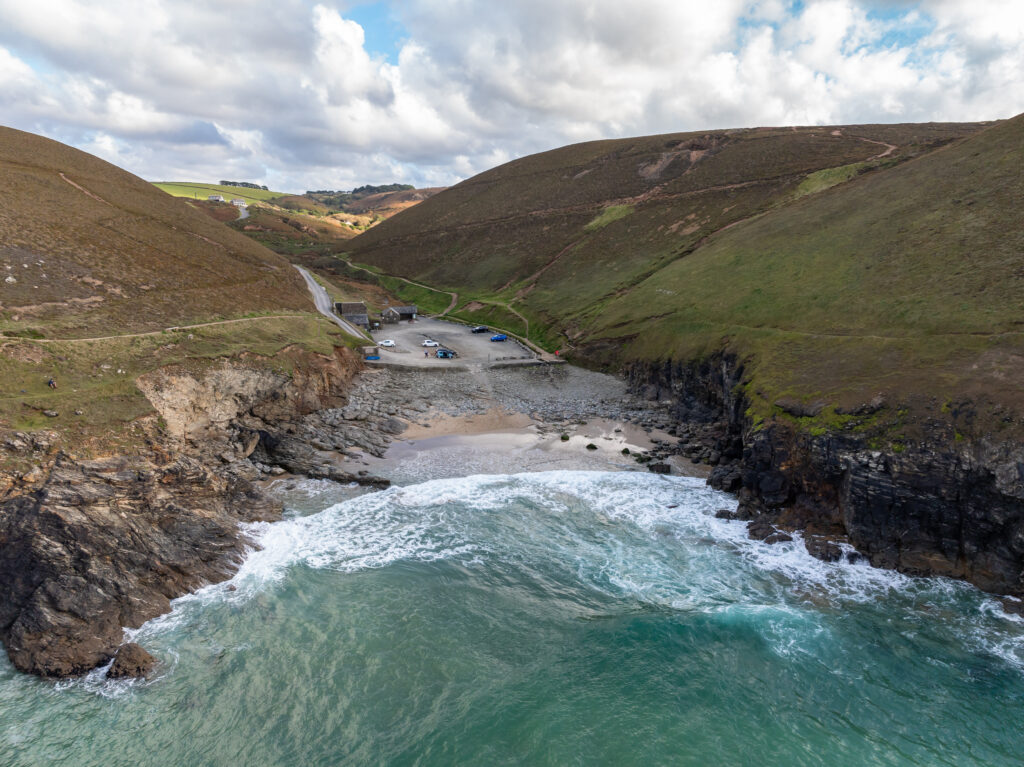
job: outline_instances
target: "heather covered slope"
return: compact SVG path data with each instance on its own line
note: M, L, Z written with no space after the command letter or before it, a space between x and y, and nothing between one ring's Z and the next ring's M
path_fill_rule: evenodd
M1019 213L1024 194L1024 116L993 126L959 143L883 172L861 177L716 235L705 246L663 268L626 294L607 301L589 323L586 343L635 358L684 358L727 343L743 353L756 353L765 398L790 393L840 400L882 388L897 394L928 393L944 401L967 395L991 399L1019 410L1023 404L1018 383L1024 371L1024 232Z
M354 240L350 252L355 261L456 291L466 299L508 303L532 319L532 328L556 330L547 337L555 345L562 330L572 336L608 298L625 292L661 268L703 246L709 236L858 174L874 173L979 129L975 123L761 129L691 133L586 143L523 158L487 172L447 190Z
M99 336L244 315L252 312L309 309L309 300L301 280L285 260L144 181L104 161L51 140L12 129L0 128L0 186L3 190L3 205L0 209L0 329L9 334L40 334L52 337Z

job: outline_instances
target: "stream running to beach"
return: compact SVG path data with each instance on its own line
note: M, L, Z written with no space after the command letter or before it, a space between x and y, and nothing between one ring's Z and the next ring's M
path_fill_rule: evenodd
M714 512L735 502L696 479L631 472L551 471L431 480L361 495L328 482L296 481L283 493L289 510L284 521L252 527L259 544L233 579L175 601L173 611L132 633L163 663L151 681L107 682L100 673L56 684L0 668L0 764L6 765L668 765L1018 765L1024 749L1024 621L1002 613L995 600L962 583L941 579L913 579L860 564L824 563L808 556L799 540L770 546L748 540L743 523L717 519Z

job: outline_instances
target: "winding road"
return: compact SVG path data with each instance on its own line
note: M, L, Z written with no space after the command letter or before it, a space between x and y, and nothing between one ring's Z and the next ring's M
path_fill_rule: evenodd
M324 287L319 284L308 270L298 265L293 265L303 277L312 296L317 311L331 320L347 333L358 338L366 338L365 334L357 328L335 314L333 310L333 302Z

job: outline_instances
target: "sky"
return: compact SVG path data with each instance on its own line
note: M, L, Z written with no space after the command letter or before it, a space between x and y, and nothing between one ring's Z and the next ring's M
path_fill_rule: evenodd
M52 137L94 154L150 180L249 181L290 192L396 182L425 186L448 185L514 158L586 140L684 131L772 125L991 120L1024 113L1024 0L382 0L36 0L0 0L0 124Z

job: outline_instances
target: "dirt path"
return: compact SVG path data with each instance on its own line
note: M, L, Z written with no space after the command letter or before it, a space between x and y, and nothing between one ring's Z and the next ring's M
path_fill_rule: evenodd
M431 286L413 281L396 275L388 274L385 276L395 279L400 280L408 284L435 292L445 294L451 296L450 302L447 308L437 316L442 317L446 315L454 309L458 302L458 293L441 290ZM380 275L362 267L352 264L351 261L340 256L335 256L340 260L353 269L358 270L375 277L379 277Z
M454 310L458 302L458 294L454 292L451 293L452 298L447 308L438 316L442 317L446 315L453 310Z
M866 161L876 160L892 154L898 147L897 145L893 145L883 141L875 140L862 137L855 137L862 141L886 147L886 151L868 158Z
M63 172L59 172L60 177L69 184L87 196L106 205L113 207L110 203L97 195L87 190L78 184L70 180Z
M137 333L111 335L99 337L60 339L9 338L9 343L31 342L36 343L66 343L89 342L126 338L146 337L158 335L171 331L176 331L236 323L250 322L275 319L308 317L308 314L284 314L280 315L273 315L217 321L183 326L174 326L159 330Z

